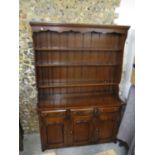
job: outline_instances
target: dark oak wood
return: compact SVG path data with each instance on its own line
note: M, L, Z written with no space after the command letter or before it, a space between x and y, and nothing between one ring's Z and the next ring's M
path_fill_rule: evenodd
M112 141L117 137L115 137L119 125L122 105L118 95L119 85L121 77L123 56L124 46L129 26L103 25L69 24L36 23L32 22L30 23L33 33L33 41L35 53L35 66L38 95L38 112L39 116L42 150L51 148L73 146L100 143Z

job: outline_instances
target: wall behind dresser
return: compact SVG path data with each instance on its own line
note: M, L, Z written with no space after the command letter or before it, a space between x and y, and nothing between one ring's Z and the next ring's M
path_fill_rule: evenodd
M20 61L19 68L20 90L19 99L20 117L21 123L26 134L27 133L38 132L38 119L36 111L37 96L34 67L34 56L32 44L32 34L31 29L29 23L31 21L50 22L57 23L80 23L103 24L113 24L114 20L118 16L115 12L115 8L119 6L121 0L63 0L20 0L20 9L19 16L20 14L19 20L20 18L19 25L19 40L20 48L19 55Z

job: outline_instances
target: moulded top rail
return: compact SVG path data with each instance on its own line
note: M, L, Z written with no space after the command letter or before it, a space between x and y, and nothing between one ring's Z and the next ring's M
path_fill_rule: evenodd
M50 23L34 22L30 22L30 24L32 28L33 32L38 31L55 31L60 32L71 31L84 33L87 32L92 32L109 33L114 33L123 34L127 34L127 30L131 27L129 26L117 25L102 25L86 24L76 24L68 23L70 24L62 23Z

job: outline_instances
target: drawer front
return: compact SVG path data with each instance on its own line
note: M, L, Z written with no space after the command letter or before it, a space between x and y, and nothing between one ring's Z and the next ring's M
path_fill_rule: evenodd
M93 115L93 113L94 109L92 108L89 109L89 108L85 109L71 109L71 113L72 117L77 116L82 116Z
M121 107L106 107L104 108L99 108L100 113L108 113L119 112L121 109Z
M106 121L111 120L118 120L120 112L119 114L119 110L118 112L106 112L100 113L99 118L100 121L103 121L106 120L104 121L108 120Z
M51 110L47 111L39 111L39 115L43 118L48 117L52 117L50 118L54 117L58 117L56 116L61 117L65 117L66 111L67 110Z
M106 120L104 121L109 120L118 120L120 115L121 109L120 107L113 107L109 108L101 108L99 109L99 113L98 117L100 121L103 121Z

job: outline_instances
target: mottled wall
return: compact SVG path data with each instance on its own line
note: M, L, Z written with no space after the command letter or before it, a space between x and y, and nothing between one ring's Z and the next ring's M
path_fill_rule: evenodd
M37 95L35 78L34 65L34 57L32 43L32 34L31 29L29 23L31 21L40 21L60 23L81 23L104 24L113 24L114 19L117 18L115 12L115 8L119 6L120 0L20 0L20 22L19 29L20 33L19 39L20 49L19 53L20 59L20 70L19 74L20 80L20 107L19 105L20 111L20 117L25 133L38 132L38 120L36 111Z

